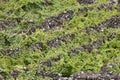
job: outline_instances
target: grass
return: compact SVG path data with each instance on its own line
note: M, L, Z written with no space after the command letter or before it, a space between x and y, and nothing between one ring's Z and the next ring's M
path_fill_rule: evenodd
M0 49L7 48L13 48L21 46L23 46L26 44L33 42L39 42L37 41L43 42L45 49L44 51L40 51L37 49L34 51L30 49L26 48L24 48L20 51L13 57L12 57L5 55L0 54L0 66L4 67L5 68L0 68L0 74L8 74L5 76L7 80L12 80L12 78L9 74L9 71L14 68L15 68L19 69L20 73L18 80L30 80L28 79L37 80L42 80L42 77L38 77L34 76L36 70L41 60L45 60L51 57L52 56L56 56L57 54L61 54L62 56L61 60L52 64L52 67L49 68L45 66L43 66L45 69L50 71L62 73L65 77L71 75L76 72L83 70L100 71L101 66L105 65L104 64L114 60L116 57L120 56L120 47L119 45L120 41L116 39L118 38L117 37L111 41L105 41L105 44L101 44L103 45L98 49L94 49L91 53L85 52L79 52L79 54L75 56L74 55L68 56L67 52L70 48L79 46L80 45L84 43L87 43L99 37L99 36L106 35L111 32L115 32L119 34L120 34L120 29L105 29L105 31L101 33L95 32L92 33L94 34L89 35L83 32L84 33L75 34L75 39L71 41L72 40L67 39L67 44L65 43L56 48L51 48L46 45L46 40L51 39L64 34L71 33L84 28L88 26L96 24L113 15L115 15L119 13L114 6L112 11L103 9L98 11L95 7L93 11L89 11L84 14L79 13L78 8L84 7L93 6L99 3L103 2L103 0L98 0L95 4L87 5L81 5L76 2L76 0L49 0L53 2L53 5L49 6L40 5L43 0L25 0L27 1L19 0L10 0L6 1L0 0L0 20L12 18L21 17L33 20L36 24L38 24L46 18L53 15L56 15L62 11L66 10L67 9L75 9L75 12L73 18L69 21L65 22L63 28L59 30L52 30L44 31L39 29L31 35L21 34L12 34L11 36L10 32L14 30L19 30L26 29L26 27L31 27L31 25L22 23L18 24L14 27L8 27L4 30L0 30ZM11 44L10 46L7 46L3 43L5 42L4 37L7 37ZM116 67L111 69L111 70L116 72L120 72L119 68L120 64L118 63ZM31 69L30 70L29 72L26 73L21 69L25 66ZM8 14L6 13L10 11L12 11L12 13ZM44 79L49 80L49 77ZM111 52L106 52L109 50ZM85 16L87 14L86 18ZM25 77L22 76L24 75Z

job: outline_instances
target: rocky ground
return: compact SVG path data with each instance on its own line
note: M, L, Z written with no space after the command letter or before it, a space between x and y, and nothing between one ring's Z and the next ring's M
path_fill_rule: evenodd
M40 0L31 1L27 0L26 2L22 1L12 1L6 0L4 1L0 1L0 59L0 80L58 80L120 80L120 44L119 46L120 40L120 18L119 9L120 11L119 1L115 0L73 0L64 1L62 0Z

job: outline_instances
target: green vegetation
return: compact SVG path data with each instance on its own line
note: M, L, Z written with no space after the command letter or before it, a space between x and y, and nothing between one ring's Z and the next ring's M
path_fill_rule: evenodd
M98 49L93 49L90 53L86 51L79 52L78 54L74 55L74 53L69 56L68 57L68 52L71 48L80 46L81 44L85 44L90 42L96 39L101 36L105 36L112 32L114 32L118 34L119 35L120 34L120 29L118 28L112 28L106 29L102 32L93 31L90 35L85 32L78 33L74 34L75 37L72 41L68 38L66 42L61 42L63 43L59 46L55 48L50 48L46 43L47 40L53 39L59 36L66 34L73 33L79 30L83 29L88 26L97 24L110 17L120 13L115 9L116 4L114 5L112 10L106 10L104 9L98 10L95 6L94 9L85 13L80 13L77 8L90 7L91 7L102 2L106 2L108 0L97 0L96 3L91 4L87 5L80 4L75 0L49 0L47 1L52 2L52 5L43 5L44 0L24 0L26 1L20 0L0 0L0 20L6 20L12 18L16 18L21 17L24 19L33 20L35 24L30 24L25 21L27 20L23 20L19 23L18 24L15 20L15 26L7 26L2 30L0 30L0 49L15 48L27 45L34 42L42 42L43 44L43 48L44 48L41 52L39 49L35 48L34 50L30 48L24 47L18 52L14 55L9 57L9 53L4 55L0 52L0 74L4 76L7 80L13 80L13 78L9 73L11 69L18 69L19 71L19 75L17 79L20 80L43 80L43 78L35 75L39 65L42 60L46 60L53 56L58 56L56 55L61 54L61 59L57 62L52 62L52 66L51 67L47 67L44 65L41 66L47 71L62 73L65 76L69 76L76 72L80 71L84 71L88 70L95 71L99 72L102 66L107 63L110 62L114 61L115 58L120 56L120 40L118 40L119 36L114 38L110 41L105 40L105 43ZM40 24L43 20L50 16L56 15L60 13L65 10L69 10L71 9L76 11L73 15L71 20L64 22L63 27L60 29L56 29L44 31L42 29L38 29L30 35L28 35L24 33L19 34L10 32L15 31L25 30L35 25L36 25ZM116 72L120 72L120 60L115 67L111 68L112 71ZM26 67L30 70L27 72L23 71L23 67ZM10 43L10 45L6 45L6 38ZM45 78L45 80L50 80L50 78Z

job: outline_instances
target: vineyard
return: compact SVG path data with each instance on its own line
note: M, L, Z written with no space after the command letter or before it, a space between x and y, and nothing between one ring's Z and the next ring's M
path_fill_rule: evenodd
M20 0L0 0L0 80L120 80L120 0L63 0L24 0L26 1Z

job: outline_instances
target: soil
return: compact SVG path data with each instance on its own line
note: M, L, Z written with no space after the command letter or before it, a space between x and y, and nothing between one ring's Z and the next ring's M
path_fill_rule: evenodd
M2 49L0 51L2 54L3 55L15 56L15 54L19 52L21 49L20 47L16 48L12 48Z
M20 23L24 20L26 23L31 24L35 23L33 21L29 19L17 18L11 18L4 20L0 20L0 30L4 30L6 27L12 27L16 26L16 21L18 24L22 24Z
M54 62L58 62L61 58L61 55L59 54L55 57L50 57L50 58L46 60L42 60L40 63L41 66L44 65L48 67L51 67L53 65L50 63Z
M97 49L101 48L100 47L104 42L107 37L108 42L109 41L115 38L117 34L113 32L114 33L111 33L104 37L105 36L102 36L98 38L97 39L90 42L86 44L81 44L81 46L74 48L70 49L68 52L68 54L73 53L77 54L79 52L86 51L90 53L92 50L96 48Z
M72 10L66 10L64 11L59 14L58 15L49 17L42 21L37 27L44 30L54 29L58 29L64 27L62 26L64 22L65 24L65 22L70 20L72 18L74 11Z

